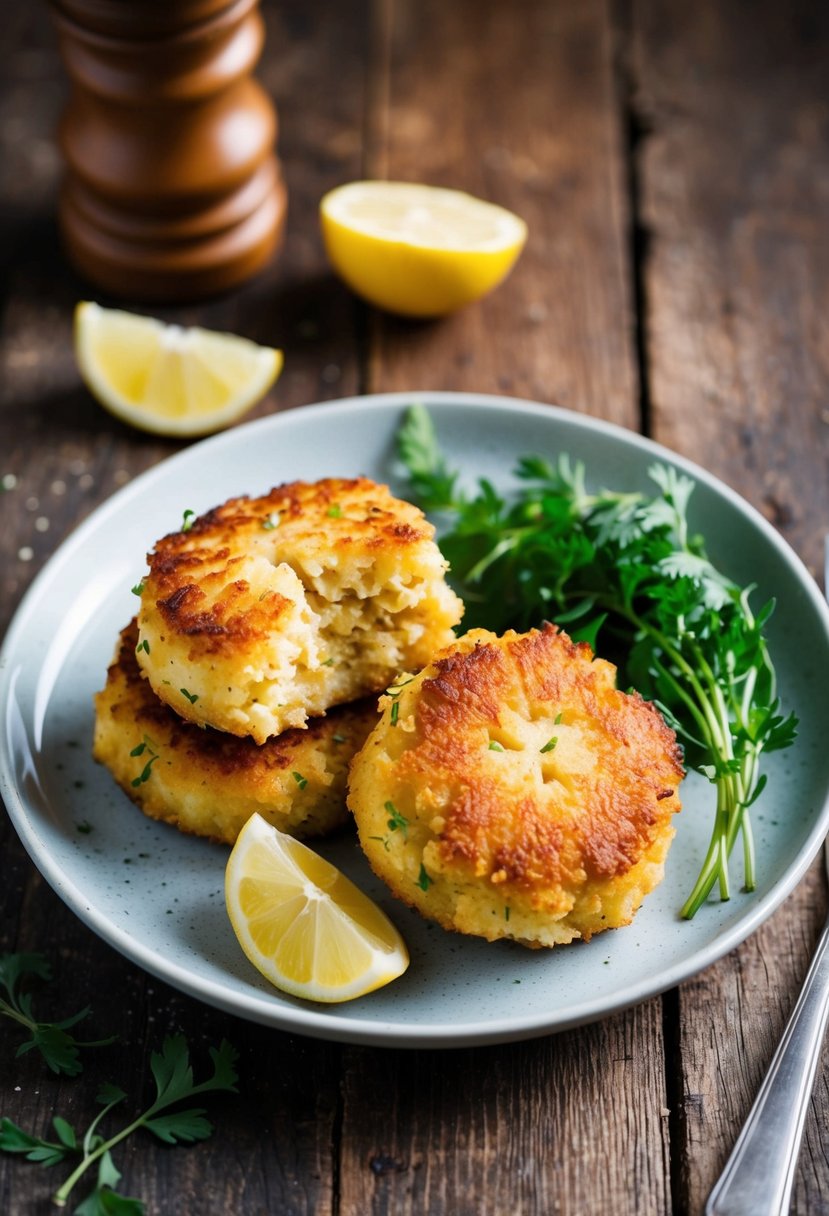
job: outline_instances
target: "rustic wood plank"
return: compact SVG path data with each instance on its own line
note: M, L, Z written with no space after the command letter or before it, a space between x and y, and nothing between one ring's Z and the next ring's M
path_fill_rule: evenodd
M681 1093L677 1094L675 1140L677 1185L683 1200L678 1210L701 1211L708 1193L727 1159L764 1076L809 965L826 901L822 866L818 865L766 925L724 960L681 987L678 999L682 1027L679 1038ZM826 1081L829 1056L826 1052L807 1127L792 1210L805 1213L827 1212L826 1129L825 1124Z
M49 1074L35 1054L13 1059L20 1037L7 1019L0 1019L0 1057L3 1061L2 1114L43 1133L56 1110L83 1127L97 1111L94 1100L100 1082L110 1078L128 1090L133 1111L146 1091L148 1057L169 1030L186 1032L198 1056L225 1036L240 1049L241 1096L218 1095L207 1103L218 1134L203 1149L169 1150L144 1135L117 1154L127 1193L144 1196L151 1212L185 1210L201 1216L237 1211L323 1216L335 1208L339 1048L258 1028L191 1001L126 962L69 914L30 864L5 815L0 818L0 950L42 950L52 961L57 983L37 986L38 1009L55 1018L92 1004L91 1032L121 1034L121 1044L88 1055L83 1077L64 1081ZM17 479L0 497L0 629L4 630L30 579L73 527L115 489L180 446L129 431L98 408L79 383L71 347L71 311L90 291L63 261L55 227L54 206L59 168L52 137L65 90L46 5L18 9L4 26L0 60L0 134L4 171L0 180L4 321L0 344L0 473ZM317 232L316 201L324 189L359 175L367 4L319 0L310 21L304 0L265 6L269 37L260 77L275 94L282 122L280 148L292 198L286 244L278 261L250 286L197 309L166 309L159 315L238 332L286 348L286 372L257 415L357 389L362 318L353 300L331 282ZM57 1176L4 1155L0 1157L0 1211L45 1211Z
M666 1186L667 1109L656 1097L663 1086L660 1003L656 1000L598 1024L535 1042L447 1053L350 1051L344 1078L344 1125L341 1209L342 1216L410 1216L453 1212L453 1216L534 1216L538 1214L669 1212L670 1196Z
M642 279L652 435L714 471L762 510L818 574L829 510L829 413L829 348L824 321L829 305L829 246L822 221L829 198L829 157L826 146L828 12L814 5L685 5L636 0L632 6L634 124L642 133L637 170L647 254ZM761 1080L805 972L826 905L825 881L819 864L766 926L734 954L681 989L675 1152L678 1211L698 1212L724 1163ZM829 1212L826 1072L816 1090L792 1208L800 1213Z
M829 92L826 51L829 23L826 8L809 4L742 6L660 4L635 0L636 102L640 124L647 133L640 157L642 216L650 253L645 266L646 329L653 436L704 463L762 510L817 573L821 567L823 535L829 515L829 410L829 343L824 322L829 306L829 252L824 221L829 205L829 164L824 133Z
M529 242L509 279L486 300L438 324L413 324L372 318L369 379L370 389L473 389L553 402L639 429L623 138L613 70L614 43L607 3L551 4L527 0L517 8L492 2L440 4L385 0L378 48L387 58L379 65L374 97L385 109L374 109L369 126L368 175L420 181L463 189L513 209L529 223Z
M369 129L369 175L457 186L511 207L529 222L530 242L512 276L490 298L445 321L417 325L374 315L370 321L369 384L372 390L438 388L502 392L554 401L637 428L639 423L623 156L614 78L611 28L607 5L523 3L519 9L492 3L395 3L382 4ZM460 1216L560 1212L669 1212L661 1001L655 1000L597 1026L539 1042L449 1054L345 1051L340 1216L451 1212Z

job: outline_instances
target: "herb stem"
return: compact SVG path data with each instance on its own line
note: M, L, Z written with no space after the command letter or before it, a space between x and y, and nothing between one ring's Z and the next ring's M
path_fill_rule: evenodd
M139 1128L154 1109L152 1108L119 1132L90 1151L94 1132L101 1120L123 1098L118 1098L104 1107L88 1128L83 1142L83 1157L80 1163L54 1194L52 1202L59 1207L64 1207L73 1188L91 1166L113 1148Z
M0 998L0 1012L32 1031L36 1029L37 1023L25 1016L2 998Z

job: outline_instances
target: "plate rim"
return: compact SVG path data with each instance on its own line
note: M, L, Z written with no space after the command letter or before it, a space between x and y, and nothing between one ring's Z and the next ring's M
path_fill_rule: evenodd
M157 952L84 904L83 893L52 858L38 849L37 831L17 783L5 729L0 732L0 789L11 823L34 865L67 906L83 923L127 959L179 991L228 1013L281 1030L326 1040L389 1047L430 1048L493 1044L538 1037L596 1021L641 1003L700 973L749 937L766 921L802 880L829 829L829 796L817 813L796 860L785 873L731 928L662 971L656 979L636 982L616 991L611 1000L585 1001L557 1020L546 1012L519 1019L511 1017L498 1022L431 1022L425 1026L361 1018L338 1020L317 1009L274 1005L269 993L232 993L212 980L162 963ZM195 459L208 448L246 442L250 433L282 429L297 420L353 411L389 411L420 403L427 407L445 404L477 411L515 411L564 424L577 430L597 433L677 467L724 498L760 532L784 560L811 603L829 639L829 608L809 570L791 546L755 507L724 482L693 461L624 426L559 406L508 395L432 390L413 390L355 395L294 407L243 424L192 444L164 458L103 500L64 538L39 571L17 605L0 646L0 701L7 703L15 673L10 660L44 586L57 577L62 567L111 514L152 488L154 480Z

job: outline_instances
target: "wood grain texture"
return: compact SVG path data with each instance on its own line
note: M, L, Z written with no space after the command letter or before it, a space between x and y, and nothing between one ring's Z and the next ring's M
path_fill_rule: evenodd
M148 1057L169 1030L186 1032L203 1067L207 1045L226 1037L239 1048L242 1096L218 1095L207 1103L221 1134L201 1150L171 1150L142 1135L116 1155L127 1193L143 1196L151 1213L186 1211L193 1216L218 1216L229 1211L323 1216L335 1207L335 1129L338 1107L339 1048L255 1027L189 1000L127 963L70 915L32 867L5 816L0 819L0 950L44 950L53 964L57 983L35 989L45 1018L63 1016L92 1003L94 1033L121 1032L121 1043L88 1057L84 1076L70 1081L51 1077L35 1054L13 1059L20 1037L10 1022L0 1018L0 1112L41 1133L57 1110L82 1128L98 1112L93 1099L102 1080L110 1079L129 1091L132 1114L148 1091ZM72 351L71 311L88 289L64 263L53 212L60 171L52 137L65 90L46 6L29 6L5 26L0 58L0 119L4 172L0 175L4 308L0 353L0 475L16 476L16 485L0 495L0 628L4 629L32 576L68 533L105 497L179 446L128 430L97 407L79 382ZM293 200L286 243L278 262L248 287L198 309L166 309L158 314L185 324L196 322L288 348L286 373L254 413L261 414L356 390L359 383L360 309L331 283L318 237L315 200L324 189L358 175L365 66L363 6L316 2L313 22L300 1L266 7L270 43L260 76L278 97L284 128L281 149ZM48 1197L60 1176L0 1155L0 1211L15 1216L50 1210Z
M513 208L529 222L530 242L511 277L488 300L440 323L414 324L373 315L369 331L369 387L375 391L418 387L501 392L551 400L637 428L639 419L631 309L625 178L615 89L611 24L606 4L554 5L524 2L519 8L494 4L385 1L376 35L368 151L369 175L458 187ZM377 1055L345 1048L340 1216L438 1213L526 1216L537 1212L596 1213L668 1212L660 1001L596 1027L546 1042L455 1054Z
M536 1042L448 1053L371 1053L349 1049L344 1076L341 1216L414 1216L419 1213L451 1213L456 1216L532 1216L536 1213L568 1214L667 1212L671 1204L666 1182L667 1124L661 1056L661 1020L659 1000L596 1025Z
M441 388L520 394L641 428L712 469L759 506L814 567L829 517L827 285L829 15L821 6L638 0L452 0L266 0L268 43L258 75L273 95L281 118L280 151L291 196L285 248L267 272L244 289L196 309L166 309L162 316L234 331L286 348L286 370L255 415L366 390ZM16 1060L17 1030L0 1018L0 1112L43 1132L56 1110L83 1127L94 1114L98 1084L109 1078L129 1090L131 1114L146 1091L148 1056L168 1030L186 1032L202 1065L207 1045L226 1037L240 1049L241 1093L208 1099L217 1134L201 1148L171 1150L142 1135L118 1154L127 1192L145 1197L149 1215L223 1216L232 1210L255 1216L547 1216L697 1216L753 1097L803 976L827 900L820 866L752 940L679 990L591 1027L535 1042L461 1052L385 1051L318 1043L256 1027L192 1001L125 961L70 915L33 868L5 816L0 819L0 950L46 950L57 981L34 989L43 1016L63 1016L91 1002L90 1034L120 1030L121 1043L89 1053L83 1077L59 1081L31 1053ZM178 447L122 428L95 405L78 381L71 349L71 309L87 290L62 259L53 218L59 170L52 135L65 90L46 5L12 6L0 32L0 472L18 479L0 498L0 631L35 573L73 527L119 486ZM415 324L378 316L355 301L327 270L315 214L321 193L345 180L372 175L426 180L470 190L514 209L529 221L531 240L509 280L488 299L442 323ZM823 1060L792 1205L798 1216L829 1215L829 1059ZM45 1216L55 1175L0 1155L0 1213Z
M437 0L383 0L373 96L388 99L369 125L368 175L457 187L515 210L529 223L529 241L509 279L483 302L437 324L415 324L372 317L369 374L370 389L460 389L509 394L558 404L639 429L625 170L615 79L613 31L606 3L553 4L522 0L516 6L477 0L445 4Z
M688 1212L701 1211L706 1198L727 1159L755 1097L806 974L826 903L822 865L818 864L774 916L739 949L680 988L678 1002L682 1022L677 1063L682 1091L677 1097L675 1151L677 1175ZM794 1212L811 1213L827 1211L825 1159L827 1150L825 1072L829 1053L825 1053L807 1126L793 1203Z
M824 219L829 205L827 10L815 5L673 5L636 0L627 12L634 125L642 137L635 166L644 236L641 275L652 436L714 471L763 511L818 575L829 517L829 333L824 322L829 304L829 246ZM782 909L739 950L680 989L674 1149L678 1210L699 1213L747 1115L806 971L827 903L822 866L817 865ZM816 1088L792 1208L798 1213L829 1212L826 1074Z
M683 6L635 0L632 50L638 126L645 134L638 159L642 222L647 238L644 267L648 376L654 437L701 462L757 505L818 575L829 514L829 243L826 220L829 209L829 55L829 9L806 2Z

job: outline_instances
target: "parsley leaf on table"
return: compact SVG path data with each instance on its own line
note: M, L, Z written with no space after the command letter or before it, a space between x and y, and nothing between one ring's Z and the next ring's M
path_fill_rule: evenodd
M20 1045L16 1053L18 1057L34 1049L38 1050L51 1070L55 1073L76 1076L82 1071L78 1048L107 1045L114 1041L114 1037L93 1041L80 1041L68 1032L91 1012L88 1006L72 1016L55 1023L39 1021L34 1015L31 994L19 990L24 977L33 976L46 981L51 980L51 969L47 960L41 953L22 953L0 955L0 1013L27 1029L30 1037Z
M407 470L414 498L448 524L438 539L466 607L464 628L480 626L499 632L510 627L523 630L549 619L564 627L574 640L587 640L595 650L598 636L639 692L655 701L685 743L687 760L717 787L709 850L698 878L682 909L691 918L718 884L721 899L730 895L729 858L738 835L742 835L745 888L755 888L755 863L749 809L766 783L759 766L761 754L789 746L795 737L796 717L781 715L774 672L763 631L774 607L771 601L755 613L749 602L753 587L740 588L709 562L702 537L690 533L687 512L695 483L672 467L655 463L648 471L657 493L587 491L585 466L562 454L554 465L537 454L521 458L514 471L521 485L507 500L483 478L472 495L464 491L440 450L429 414L422 406L411 407L398 434L398 454Z
M57 1115L52 1121L58 1140L50 1141L32 1136L7 1118L0 1119L0 1151L21 1154L28 1160L46 1166L61 1164L78 1156L82 1159L52 1197L58 1207L64 1207L72 1190L89 1168L97 1165L96 1182L92 1191L74 1210L74 1216L144 1216L145 1206L140 1199L122 1195L116 1189L121 1177L111 1156L114 1147L142 1126L167 1144L191 1143L209 1138L213 1129L201 1107L172 1110L168 1108L211 1091L222 1090L235 1092L237 1052L224 1040L219 1048L209 1049L214 1071L203 1081L195 1083L187 1042L182 1034L165 1038L161 1051L152 1053L150 1064L156 1091L155 1099L146 1110L107 1139L98 1131L102 1122L128 1095L112 1083L102 1087L95 1101L102 1107L80 1140L68 1122Z

